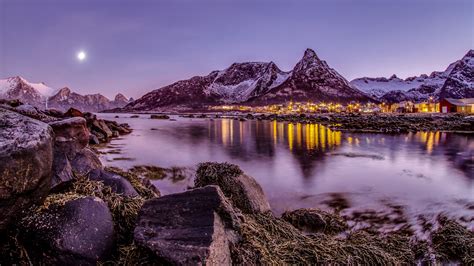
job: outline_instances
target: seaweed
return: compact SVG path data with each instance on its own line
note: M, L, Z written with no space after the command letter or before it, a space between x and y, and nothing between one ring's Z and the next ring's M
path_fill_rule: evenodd
M466 265L472 265L474 262L474 232L467 229L457 222L449 219L441 215L438 220L440 227L432 235L432 240L433 248L441 261L450 261L461 262Z
M129 171L125 171L119 168L115 167L106 167L105 169L106 171L114 173L123 177L129 181L135 189L139 195L145 199L149 199L160 196L160 194L159 190L150 183L149 180L139 177L137 173L136 172L131 170Z
M347 223L338 215L327 212L317 209L298 209L298 210L283 212L282 219L288 222L297 228L304 231L313 232L320 232L328 234L337 234L342 232L348 229Z

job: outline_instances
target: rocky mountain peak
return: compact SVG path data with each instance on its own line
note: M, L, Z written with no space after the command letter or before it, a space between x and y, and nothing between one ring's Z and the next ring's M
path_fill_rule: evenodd
M469 57L474 58L474 49L470 49L466 55L463 57Z
M129 100L121 93L119 93L115 96L114 101L117 102L122 102L127 103Z
M472 50L469 50L467 54L463 57L461 61L465 63L466 64L470 65L472 67L474 64L474 50L470 49Z
M330 69L327 63L319 58L316 54L312 49L307 49L304 54L302 59L297 63L293 70L293 75L299 75L303 73L307 74L308 76L309 72L314 72L314 71L318 72L324 69Z
M317 55L315 51L309 48L307 48L304 53L303 59L311 60L320 61L320 60Z
M62 95L68 95L72 92L71 91L68 87L63 87L65 88L61 88L58 92L57 94Z
M440 98L474 98L474 50L471 49L461 60L457 62L450 72L440 92Z

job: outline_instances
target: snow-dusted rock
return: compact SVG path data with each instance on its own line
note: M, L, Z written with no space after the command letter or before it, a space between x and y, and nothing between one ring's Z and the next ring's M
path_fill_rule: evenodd
M16 214L30 205L41 200L48 193L51 180L51 174L53 155L53 131L47 124L13 112L5 110L0 108L0 214L0 230L5 228L11 220L15 218Z

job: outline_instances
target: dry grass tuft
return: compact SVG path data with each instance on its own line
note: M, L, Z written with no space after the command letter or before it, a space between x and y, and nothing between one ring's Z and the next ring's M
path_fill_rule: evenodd
M314 235L305 235L284 220L263 214L245 216L245 222L242 226L241 232L243 239L240 244L232 248L232 255L235 263L242 264L272 264L276 265L285 264L322 264L361 265L391 265L409 263L414 263L414 254L410 248L409 241L401 236L396 235L384 237L379 237L360 231L352 234L346 239L339 238L322 234Z
M282 214L282 219L288 222L297 228L301 230L316 233L314 232L319 232L329 234L337 234L342 232L348 229L348 226L344 219L338 215L327 212L317 209L296 209L298 210L288 211Z
M433 247L439 257L439 260L444 261L448 261L461 262L466 265L474 265L474 232L469 230L461 225L457 221L450 220L445 217L439 217L440 228L432 234L432 241Z

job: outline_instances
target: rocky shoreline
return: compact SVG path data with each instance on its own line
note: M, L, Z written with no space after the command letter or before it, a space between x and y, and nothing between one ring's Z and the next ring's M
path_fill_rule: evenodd
M45 112L22 105L2 104L0 109L0 210L4 214L0 218L0 265L65 264L95 265L100 264L122 265L195 264L251 264L401 264L455 262L468 265L474 263L474 233L457 222L440 215L433 224L426 224L427 239L419 239L411 228L404 227L389 233L382 233L375 228L353 229L338 212L327 212L316 209L303 209L288 211L278 218L274 215L260 185L237 166L225 163L202 163L198 165L194 185L185 192L161 196L158 188L154 187L148 178L162 168L150 167L133 168L127 171L103 166L91 145L107 142L111 138L130 133L131 129L126 125L99 119L93 115L72 109L65 113L50 110ZM244 119L287 119L291 122L313 121L314 117L248 117Z
M268 115L264 114L256 115L248 114L244 116L240 115L237 119L244 120L253 119L275 121L282 121L294 123L303 123L308 124L315 123L324 125L333 130L346 132L369 133L403 133L423 131L438 131L445 132L474 133L474 116L470 116L461 114L396 114L383 113L379 114L369 114L351 113L347 114L341 113L330 113L326 114L276 115L272 114Z
M394 113L332 113L310 114L278 114L246 113L207 113L203 112L201 113L139 113L149 115L151 118L170 119L170 115L178 115L185 118L232 118L239 121L254 120L259 120L283 122L310 124L321 124L331 129L344 132L365 133L399 133L436 131L445 132L465 133L470 134L474 133L474 116L465 114L417 113L408 113L404 114ZM131 118L138 118L138 115L132 115Z

